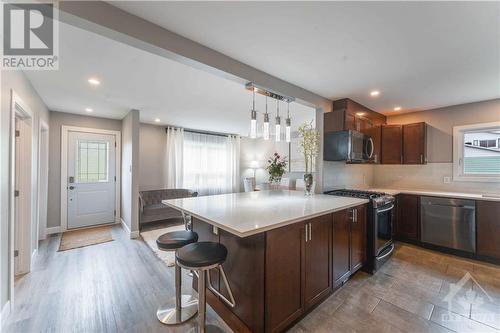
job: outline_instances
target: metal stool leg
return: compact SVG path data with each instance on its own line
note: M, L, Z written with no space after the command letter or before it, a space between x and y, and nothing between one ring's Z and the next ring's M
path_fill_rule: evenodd
M194 273L198 278L198 316L197 323L196 327L190 330L189 333L225 333L220 327L213 325L206 325L206 297L207 281L210 277L207 270L200 270Z
M181 267L175 264L175 297L169 300L169 302L161 306L157 311L157 317L160 322L167 325L175 325L183 323L195 316L197 311L198 303L197 299L190 295L181 295L181 283L182 279L181 274Z

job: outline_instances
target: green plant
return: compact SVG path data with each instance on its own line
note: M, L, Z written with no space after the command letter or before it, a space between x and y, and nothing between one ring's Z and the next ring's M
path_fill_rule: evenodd
M306 173L312 173L313 163L315 159L318 154L320 145L320 133L313 126L312 120L310 123L305 123L299 127L298 131L299 133L299 143L300 149L304 155Z
M273 156L268 159L269 164L266 168L269 174L269 181L272 182L279 182L281 179L286 170L286 168L288 163L287 158L286 156L282 157L277 153L274 153Z

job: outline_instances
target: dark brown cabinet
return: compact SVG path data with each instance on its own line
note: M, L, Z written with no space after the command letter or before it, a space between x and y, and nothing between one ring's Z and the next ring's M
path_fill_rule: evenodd
M332 215L326 215L315 219L306 223L305 227L308 228L307 237L305 245L305 307L308 308L314 305L332 290L332 283L331 272L332 260L331 255Z
M500 202L488 201L476 201L476 213L477 247L476 251L478 255L492 258L500 260Z
M398 213L397 215L395 232L398 239L415 241L419 241L419 197L414 195L402 194L397 196L397 205Z
M333 220L333 287L335 288L343 284L349 277L362 267L366 257L366 206L362 205L354 208L341 211L334 213Z
M386 116L378 113L350 99L344 98L333 102L332 112L326 113L324 115L324 133L346 130L355 130L361 132L373 127L379 126L386 123Z
M403 164L426 164L427 160L426 151L426 123L422 122L404 125L403 126Z
M381 164L401 164L403 159L402 154L403 154L402 131L402 125L383 125L381 129Z
M333 272L334 288L343 283L349 277L350 271L350 219L348 210L343 210L334 213L333 218Z
M282 331L311 307L316 304L332 291L331 283L331 240L332 214L323 216L270 231L266 233L266 303L268 307L266 311L266 332L277 332Z
M266 313L266 332L278 332L283 330L292 322L302 314L304 306L303 281L305 257L303 256L305 245L305 222L292 224L288 226L272 230L266 233L266 293L265 297L267 306Z
M366 206L357 206L351 214L355 214L351 219L351 250L350 271L354 272L360 269L363 265L365 261L366 256L366 252L365 248L366 244L366 225Z

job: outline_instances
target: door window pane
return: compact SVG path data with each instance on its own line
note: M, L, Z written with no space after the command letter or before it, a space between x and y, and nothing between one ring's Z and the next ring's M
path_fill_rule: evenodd
M104 182L108 181L108 143L103 141L77 140L77 151L75 164L76 166L76 182L80 183L95 182Z

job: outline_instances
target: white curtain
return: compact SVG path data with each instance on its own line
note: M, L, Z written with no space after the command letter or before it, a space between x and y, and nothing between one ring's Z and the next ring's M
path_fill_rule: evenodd
M185 131L184 136L183 167L183 187L196 191L201 195L209 195L234 192L238 191L239 183L239 149L240 141L239 137L233 136L224 136L196 133Z
M168 188L183 188L183 151L184 153L183 145L184 147L183 140L184 132L182 128L177 128L167 127L167 135L166 160L166 180Z

